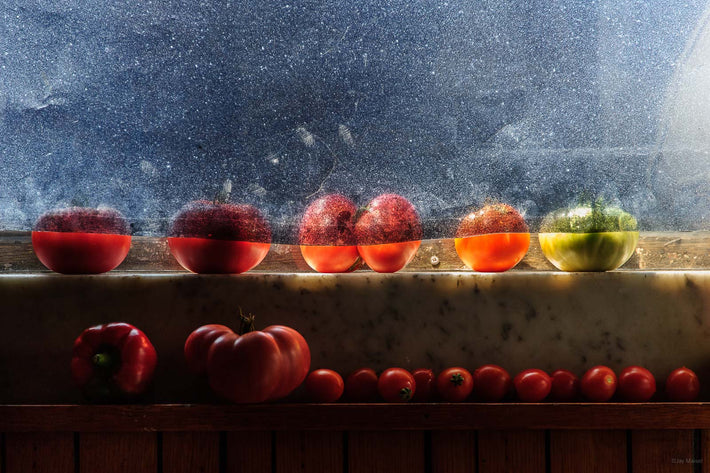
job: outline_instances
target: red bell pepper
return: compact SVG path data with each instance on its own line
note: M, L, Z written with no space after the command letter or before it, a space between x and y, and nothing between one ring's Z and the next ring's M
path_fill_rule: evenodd
M75 340L71 365L72 377L88 399L98 401L117 401L133 399L144 392L152 380L157 362L157 353L147 336L137 328L127 323L109 323L88 328Z

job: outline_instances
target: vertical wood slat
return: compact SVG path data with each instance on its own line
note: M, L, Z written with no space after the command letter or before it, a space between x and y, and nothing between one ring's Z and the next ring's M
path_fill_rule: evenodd
M479 431L478 436L478 473L501 473L505 472L528 473L545 473L546 469L545 444L545 431Z
M424 432L418 431L361 432L348 433L348 473L423 473L425 469L424 444Z
M632 470L636 473L662 473L666 472L681 473L693 473L695 465L694 461L699 459L694 459L693 444L693 430L646 430L642 431L634 430L632 434Z
M248 432L250 431L238 431L236 432L228 432L226 442L226 458L225 473L272 473L272 432L268 431Z
M343 433L335 431L302 432L296 431L284 431L276 433L275 447L276 473L303 472L312 472L317 473L324 472L335 473L343 471Z
M596 473L600 472L611 473L627 473L627 436L626 431L620 430L611 431L605 430L592 430L570 431L559 430L550 432L550 473Z
M106 433L80 433L80 443L79 454L80 458L79 467L80 473L157 473L157 434L153 432Z
M218 432L165 432L162 439L162 458L163 462L162 473L219 473L220 449L220 437Z
M433 431L431 434L431 469L432 473L476 473L477 454L476 452L477 444L476 431Z
M5 438L5 473L74 473L74 433L6 433Z

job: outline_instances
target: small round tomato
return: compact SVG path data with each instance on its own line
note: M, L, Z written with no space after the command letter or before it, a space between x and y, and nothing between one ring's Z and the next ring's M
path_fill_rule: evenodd
M541 402L548 396L551 390L551 379L547 373L538 369L529 369L521 372L516 376L513 382L518 398L523 402Z
M651 399L656 390L656 383L653 374L645 368L638 366L629 366L621 371L618 377L618 391L622 399L632 402L645 402Z
M434 392L434 386L435 388L434 379L435 379L433 371L430 369L422 369L424 368L415 370L412 374L415 380L416 388L414 396L412 398L412 402L426 402L430 401Z
M350 272L358 267L360 257L356 246L318 246L300 245L301 252L304 259L309 266L317 272L326 273L337 273Z
M345 397L352 402L371 402L377 400L378 390L378 377L374 370L367 368L361 368L354 371L348 375L345 381Z
M475 370L473 374L474 389L473 392L475 398L485 402L498 402L504 399L512 390L512 381L508 372L500 366L494 365L483 365Z
M436 379L436 388L438 393L444 401L453 402L461 402L467 399L473 390L474 384L473 377L469 371L460 367L452 367L446 369L439 374Z
M372 270L382 273L393 273L398 271L408 265L415 256L422 241L410 241L408 242L403 242L372 245L363 245L357 247L359 253L365 262Z
M613 370L605 366L595 366L587 371L582 378L580 384L580 389L584 397L589 400L595 402L605 402L612 398L617 388L617 378Z
M691 370L685 367L681 367L671 372L666 381L665 389L667 397L670 401L681 402L688 402L695 401L699 394L700 387L697 375Z
M305 387L310 399L315 402L328 403L337 401L342 396L344 389L344 382L339 373L329 369L318 369L309 373L305 380Z
M552 384L550 394L550 398L555 401L560 401L565 402L572 401L578 398L579 394L579 387L580 383L578 377L570 371L561 369L552 372L551 379Z
M416 389L416 383L411 373L404 369L400 368L390 368L382 372L378 380L378 391L381 397L387 402L406 402L410 401L414 394Z

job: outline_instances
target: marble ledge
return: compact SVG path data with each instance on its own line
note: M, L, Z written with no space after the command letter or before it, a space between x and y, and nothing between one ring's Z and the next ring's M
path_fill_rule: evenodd
M83 328L99 323L121 320L135 324L147 333L161 355L154 396L160 401L195 401L194 381L185 376L181 347L191 330L204 323L222 323L235 326L239 308L257 315L258 325L286 324L303 333L312 348L313 368L328 367L344 372L363 365L379 369L391 366L440 368L454 364L472 368L485 363L497 363L513 373L530 366L545 369L567 368L579 373L598 363L618 369L633 363L647 366L661 379L673 368L686 364L710 380L710 271L617 271L605 273L578 273L514 271L500 274L456 272L378 274L370 272L335 275L308 273L249 273L237 276L195 275L182 272L156 273L113 273L97 276L65 276L47 273L0 274L0 401L74 401L76 395L66 375L72 341ZM27 379L27 368L44 373L47 388Z

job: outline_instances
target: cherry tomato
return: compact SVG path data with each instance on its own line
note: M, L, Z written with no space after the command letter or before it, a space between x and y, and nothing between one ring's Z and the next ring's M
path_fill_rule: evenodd
M361 368L354 371L348 375L345 381L345 397L352 402L371 402L377 400L378 390L378 377L374 370L367 368Z
M548 396L551 390L551 379L547 373L538 369L529 369L521 372L515 377L513 382L518 398L523 402L541 402Z
M551 384L550 399L556 401L568 402L577 399L579 395L579 387L580 383L578 377L570 371L562 369L560 369L553 372L551 376Z
M688 402L695 401L699 394L700 387L697 375L691 370L685 367L681 367L671 372L666 381L665 389L668 400L676 402Z
M335 402L342 396L344 389L344 382L339 373L329 369L317 369L308 374L305 381L305 387L311 400L315 402L328 403Z
M436 386L437 392L444 401L453 402L461 402L467 399L471 393L474 386L474 382L473 377L469 371L460 367L452 367L446 369L439 374L436 379Z
M476 399L486 402L498 402L504 399L512 390L512 381L508 372L500 366L494 365L484 365L474 370L473 377L474 388L473 393Z
M404 369L400 368L390 368L382 372L378 380L378 391L381 397L387 402L394 402L398 403L410 401L414 394L416 389L416 383L411 373Z
M595 366L587 371L582 378L580 384L580 389L584 397L589 400L595 402L605 402L612 398L617 388L617 378L613 370L605 366Z
M651 399L656 390L656 383L653 374L645 368L638 366L629 366L621 371L618 377L618 391L622 399L632 402L645 402Z
M34 251L40 261L49 269L56 272L66 274L97 274L109 271L118 266L125 258L129 251L131 243L131 235L126 235L98 233L38 231L33 231L31 238Z
M435 382L434 372L430 369L422 369L424 368L415 370L412 374L415 380L416 388L415 393L411 400L414 402L426 402L430 401L434 393Z
M203 238L181 237L168 237L168 244L171 252L180 265L192 272L202 274L239 274L254 268L264 259L270 248L270 243L222 240Z

